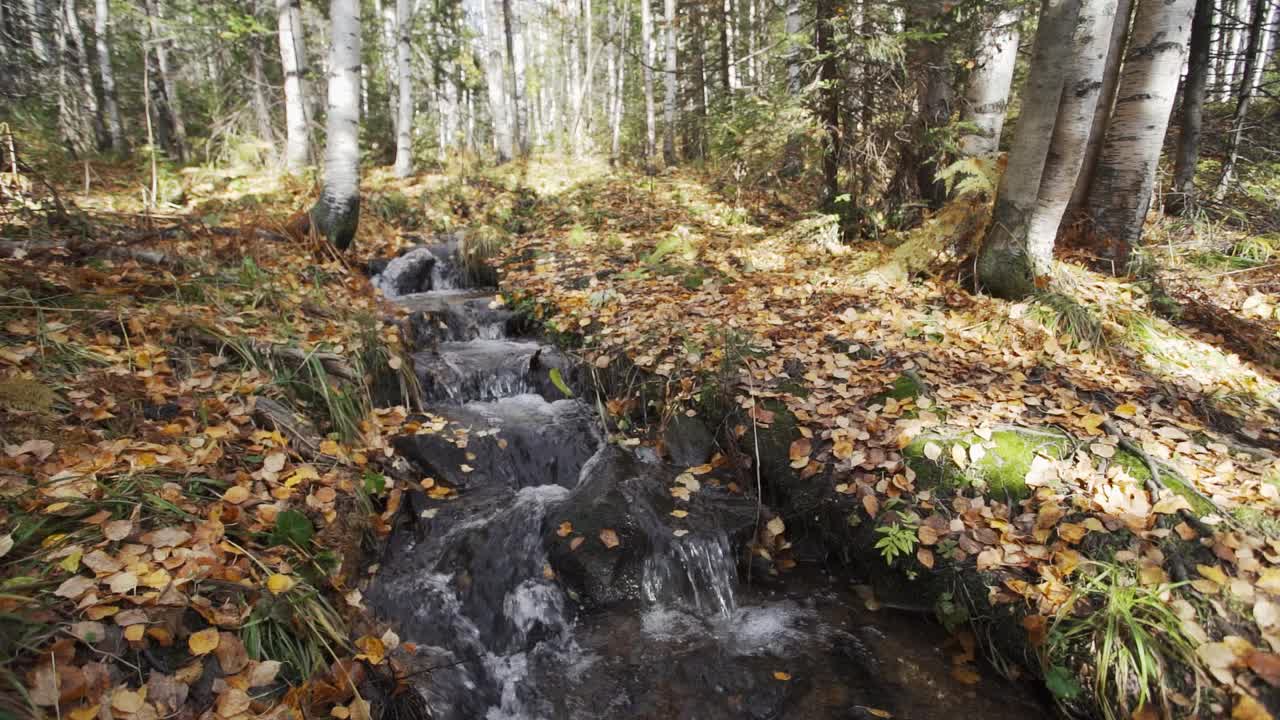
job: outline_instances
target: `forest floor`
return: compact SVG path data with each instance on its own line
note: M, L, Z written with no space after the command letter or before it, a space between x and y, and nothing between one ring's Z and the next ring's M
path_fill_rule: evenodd
M1268 717L1280 676L1280 286L1276 240L1220 230L1210 243L1166 222L1160 275L1120 281L1063 263L1056 292L1033 302L1007 303L972 292L961 258L981 232L986 200L965 196L893 243L840 244L827 220L800 216L766 193L726 197L689 171L643 175L549 158L491 172L457 168L398 181L379 169L366 179L360 233L350 258L286 237L284 221L314 193L305 183L250 173L198 171L178 180L183 204L144 213L136 170L94 165L88 193L71 174L60 184L62 214L30 173L4 176L6 232L0 243L0 672L7 712L63 717L280 716L295 708L340 717L369 717L370 686L393 696L398 637L363 614L360 589L371 557L410 484L394 466L388 440L400 432L430 431L432 419L412 415L414 384L393 312L376 297L360 268L438 231L467 227L501 266L503 295L592 368L599 407L620 443L662 445L662 430L676 416L700 418L725 441L712 465L735 463L735 440L762 466L761 442L781 439L790 482L822 484L825 495L852 508L848 522L876 528L884 571L909 578L957 567L982 573L983 607L1012 607L1051 689L1065 704L1151 679L1141 661L1154 657L1163 682L1114 702L1124 716L1155 717L1158 705L1177 715ZM793 564L786 539L776 532L757 547L782 574ZM1008 441L1021 431L1054 433L1063 440L1014 448ZM1107 638L1118 638L1130 661L1093 659Z

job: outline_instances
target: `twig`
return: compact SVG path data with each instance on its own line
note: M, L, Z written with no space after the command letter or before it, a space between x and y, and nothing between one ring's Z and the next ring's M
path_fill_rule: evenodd
M1138 457L1145 465L1151 477L1144 484L1154 502L1158 500L1161 489L1173 490L1161 481L1161 470L1155 461L1110 420L1104 420L1102 426L1106 432L1116 438L1121 448ZM1180 517L1204 536L1213 536L1213 530L1192 511L1182 507L1178 512ZM1184 479L1183 483L1188 490L1210 506L1217 507L1212 500L1201 493Z

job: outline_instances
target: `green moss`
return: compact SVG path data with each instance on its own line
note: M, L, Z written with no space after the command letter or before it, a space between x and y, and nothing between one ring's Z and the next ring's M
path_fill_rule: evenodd
M1162 467L1159 479L1160 484L1187 500L1192 510L1199 518L1216 512L1216 507L1196 491L1179 475ZM1119 448L1110 462L1121 465L1129 475L1144 484L1152 478L1151 472L1144 461L1139 456Z
M969 455L968 447L984 441L974 434L952 435L929 433L917 437L902 451L907 463L915 473L917 486L923 488L940 488L944 490L975 489L998 499L1019 500L1030 495L1025 479L1037 454L1057 459L1064 457L1074 449L1074 443L1067 436L1054 433L1019 429L1006 429L993 432L991 438L992 445L981 459L962 470L952 459L952 446L961 445ZM942 453L936 461L926 457L925 449L931 442L940 446Z
M927 393L928 388L915 372L907 371L895 378L888 389L871 397L868 401L867 405L883 405L889 397L899 401L917 398Z

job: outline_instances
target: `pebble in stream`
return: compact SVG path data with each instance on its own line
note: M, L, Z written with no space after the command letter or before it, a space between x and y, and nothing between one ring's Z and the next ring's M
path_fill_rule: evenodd
M400 437L394 447L423 472L460 490L456 500L411 497L368 594L371 607L417 648L415 660L422 668L435 667L417 686L436 720L577 718L874 718L881 711L919 720L973 717L1001 720L1043 714L1024 689L986 679L972 687L953 679L941 629L913 619L856 609L854 595L820 573L793 572L782 591L739 586L734 551L753 533L754 501L706 487L691 498L681 538L672 533L670 487L675 471L602 443L589 405L563 398L548 377L551 367L570 377L573 369L564 355L532 339L512 337L513 318L492 307L483 291L466 287L456 242L413 251L390 263L376 284L411 310L410 335L419 348L415 361L432 412L471 430L463 448L446 433Z

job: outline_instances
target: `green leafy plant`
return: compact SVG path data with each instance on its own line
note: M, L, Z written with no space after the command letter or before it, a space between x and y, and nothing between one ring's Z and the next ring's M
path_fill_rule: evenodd
M900 557L909 556L914 553L917 541L916 530L912 527L898 521L890 525L883 525L876 528L876 532L884 536L875 543L875 548L879 550L887 565L891 565Z

